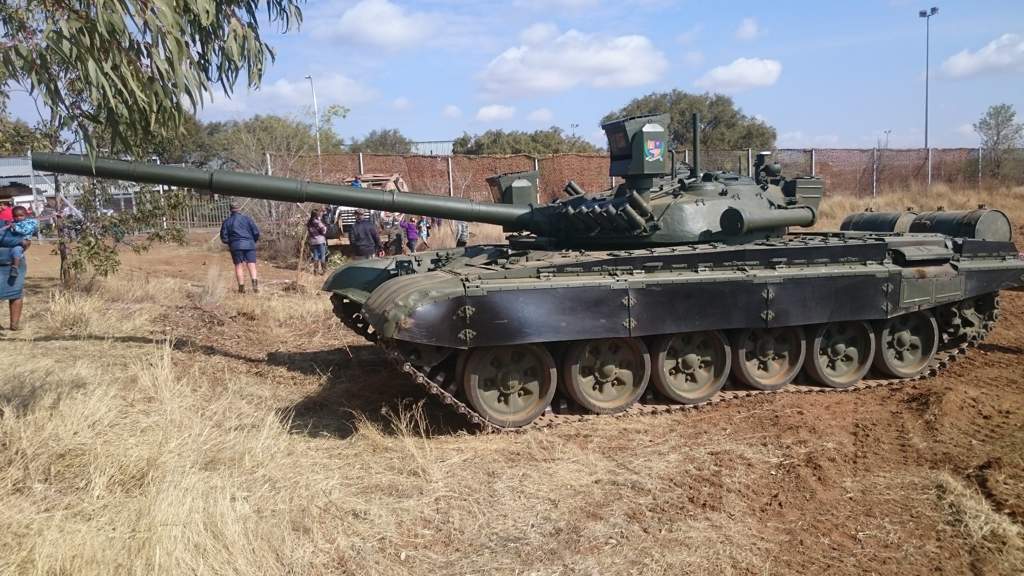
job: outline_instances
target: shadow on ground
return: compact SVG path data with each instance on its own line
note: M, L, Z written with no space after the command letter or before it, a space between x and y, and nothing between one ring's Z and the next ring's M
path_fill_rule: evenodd
M267 355L267 363L306 374L323 376L323 383L314 393L289 406L278 409L283 421L289 421L291 431L315 437L326 436L346 438L352 435L360 425L373 425L386 434L408 433L427 436L444 436L470 430L466 421L434 398L429 396L405 374L400 371L374 346L365 345L353 347L301 352L275 352Z
M319 378L322 382L315 391L294 403L274 410L290 432L316 437L329 436L344 439L354 434L361 425L373 425L385 434L410 433L429 437L450 435L473 430L468 422L425 392L400 370L375 346L363 345L308 351L279 351L267 353L263 358L241 354L187 338L170 339L170 348L179 352L215 356L259 366L266 365L282 367L290 371ZM31 339L36 342L110 341L130 344L163 345L167 340L143 336L115 336L84 335L80 336L45 336ZM268 379L265 384L273 386L273 381Z

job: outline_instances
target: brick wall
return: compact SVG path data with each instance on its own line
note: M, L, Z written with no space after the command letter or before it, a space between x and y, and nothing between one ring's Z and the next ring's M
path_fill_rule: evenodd
M495 201L486 179L496 174L532 170L537 166L541 173L539 185L541 200L547 202L561 196L565 184L571 179L589 192L607 189L610 183L608 175L609 163L607 156L596 154L563 154L536 158L526 155L490 156L414 156L363 154L363 172L400 173L412 191L469 198L478 201ZM873 185L878 193L925 184L927 177L927 151L923 149L898 150L892 149L814 149L814 172L825 180L828 191L833 194L872 195ZM978 181L978 149L932 149L932 181L973 187ZM336 183L359 172L358 154L322 155L323 181ZM707 170L748 171L747 150L726 151L702 151L702 167ZM811 174L812 155L810 150L781 149L774 152L773 159L782 165L783 173L790 176ZM279 175L319 179L316 156L306 156L274 172ZM449 189L449 161L451 166L451 193ZM682 162L685 153L679 151L677 158Z

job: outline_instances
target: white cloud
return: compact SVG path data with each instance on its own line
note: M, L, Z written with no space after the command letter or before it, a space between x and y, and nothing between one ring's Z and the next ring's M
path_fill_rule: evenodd
M540 108L532 111L527 117L530 122L541 124L551 122L554 116L552 111L547 108Z
M229 98L219 89L208 95L210 100L203 108L203 117L230 117L238 115L271 112L293 111L312 105L312 96L309 80L303 78L295 79L281 79L264 85L258 90L235 91ZM321 110L330 104L340 104L350 106L366 103L376 97L376 92L371 88L342 74L336 73L313 78Z
M362 0L343 12L340 16L325 14L313 24L312 29L315 36L384 48L397 49L416 45L429 38L440 28L440 16L423 12L412 12L387 0Z
M972 76L980 73L1013 70L1024 70L1024 36L1008 33L1002 35L975 52L964 50L952 56L943 62L942 68L945 73L951 77L958 78Z
M518 0L516 4L539 9L549 10L552 8L567 10L578 10L582 8L586 8L595 6L599 4L599 0Z
M721 66L712 69L694 83L698 86L712 91L737 92L751 88L770 86L776 83L781 74L782 66L780 62L772 59L750 58L740 58L727 65Z
M690 45L696 42L696 40L703 28L703 24L697 24L676 36L676 41L681 44L686 45Z
M529 45L535 45L544 43L555 38L558 34L558 29L556 25L548 22L541 22L534 24L523 30L520 34L520 38L523 43Z
M959 126L956 131L960 135L967 138L977 138L977 133L971 123L966 123Z
M816 147L826 148L838 146L840 140L839 135L833 134L809 135L800 130L781 133L776 141L779 148L793 148Z
M704 55L701 51L693 50L684 53L683 58L684 63L688 66L692 67L696 67L701 65L704 61Z
M461 117L462 113L461 109L455 105L449 104L443 108L442 113L443 117L452 119Z
M405 97L396 97L392 102L392 107L397 110L401 111L408 110L412 105L411 101Z
M759 24L755 18L744 18L741 22L735 33L735 37L740 40L753 40L759 35Z
M515 116L516 111L515 107L495 104L481 107L476 114L476 120L483 122L492 122L511 119Z
M540 44L525 44L507 49L488 64L480 75L485 91L492 95L507 95L515 90L523 94L562 91L580 85L588 85L592 87L625 87L642 85L658 79L669 64L663 53L657 50L648 38L638 35L603 37L570 30Z
M784 132L778 136L777 146L781 148L794 147L800 147L806 145L808 138L801 130L795 130L797 131Z

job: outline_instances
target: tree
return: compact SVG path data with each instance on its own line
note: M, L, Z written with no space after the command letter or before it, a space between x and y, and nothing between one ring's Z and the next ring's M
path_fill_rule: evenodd
M351 152L386 154L409 154L412 150L413 141L406 137L397 129L376 129L360 140L355 140L348 146Z
M116 2L81 0L11 0L0 3L0 24L7 38L0 53L0 66L6 79L40 98L49 115L45 120L55 150L61 145L60 135L70 133L93 150L93 132L100 126L108 128L112 154L136 153L155 134L175 134L215 88L229 95L241 73L245 73L249 87L257 87L273 51L260 35L260 18L287 31L301 23L300 0L123 0Z
M761 120L743 114L730 97L719 94L691 94L676 89L670 92L652 93L633 100L621 109L609 113L602 119L602 123L622 117L666 112L671 114L671 123L668 128L674 143L679 149L691 147L691 117L694 112L700 113L700 136L702 146L716 150L737 150L749 148L762 149L771 149L775 146L776 130Z
M5 113L0 116L0 156L24 156L31 150L39 150L47 148L47 139L45 135L24 121L11 118Z
M204 127L205 133L210 142L212 161L227 169L261 173L267 173L267 153L271 155L274 175L290 176L294 170L301 170L300 158L316 153L316 138L313 124L298 119L272 115L257 115L245 120L210 123ZM342 145L341 140L329 125L320 127L321 149L327 151L340 151ZM304 173L298 176L310 176Z
M595 145L575 135L567 136L559 127L552 127L546 130L539 130L532 132L516 131L490 130L478 135L463 134L453 142L453 152L460 154L478 155L489 154L525 154L540 155L566 153L595 153L600 151Z
M249 88L258 87L267 63L275 55L260 33L260 24L278 25L285 32L301 23L300 0L121 0L114 2L95 0L8 0L0 3L0 27L5 32L0 51L0 81L23 88L35 99L40 112L41 134L46 134L48 149L68 151L83 142L91 155L96 153L95 134L104 137L106 154L145 158L154 139L177 136L198 108L216 89L228 96L244 71ZM175 205L160 197L144 210L111 216L79 209L83 216L72 231L60 230L58 249L63 279L74 269L80 271L90 268L102 275L117 269L117 248L127 238L126 231L147 232L149 240L181 237L164 232L160 221ZM81 203L97 206L103 192L85 194Z
M1024 141L1024 124L1016 122L1016 113L1012 105L1006 104L991 105L984 115L973 126L974 130L978 133L981 139L981 146L993 174L997 177L1001 175L1011 151L1021 146Z

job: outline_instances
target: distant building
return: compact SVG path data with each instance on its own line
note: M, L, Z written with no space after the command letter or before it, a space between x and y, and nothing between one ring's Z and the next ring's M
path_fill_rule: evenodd
M29 157L0 157L0 198L12 198L15 204L30 207L38 214L46 204L52 206L56 204L56 192L58 181L62 195L73 202L75 198L81 194L82 188L87 179L80 176L73 176L33 170ZM110 189L111 197L105 208L113 210L132 210L134 203L134 195L137 185L126 183L117 183Z
M452 155L454 141L425 141L421 142L412 142L412 153L418 155L448 156Z

